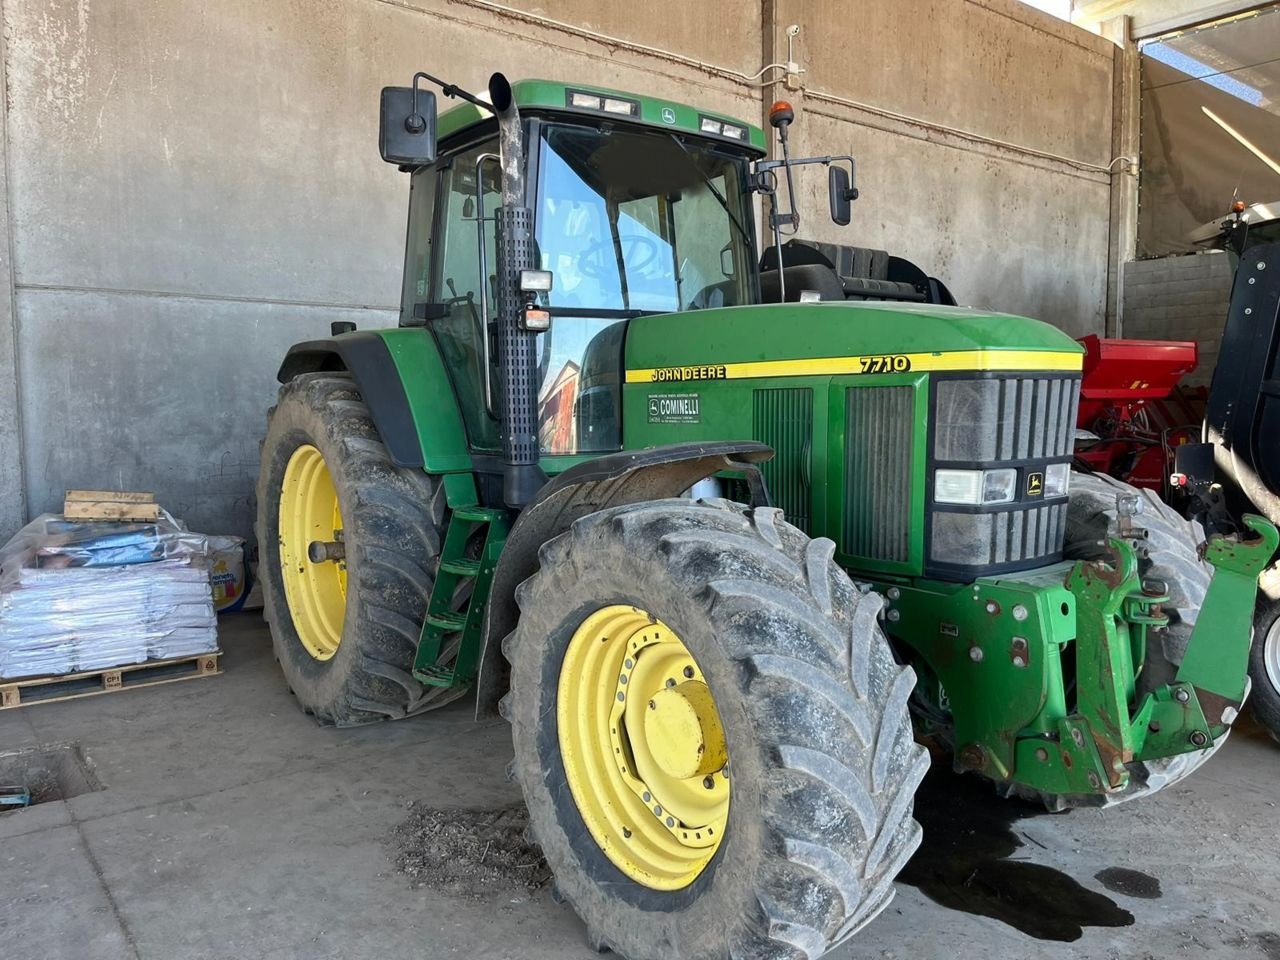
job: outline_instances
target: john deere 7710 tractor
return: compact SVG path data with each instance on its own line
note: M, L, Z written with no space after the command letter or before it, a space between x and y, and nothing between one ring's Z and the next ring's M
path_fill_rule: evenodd
M438 117L421 73L411 86L383 91L381 153L412 175L400 327L342 333L289 350L262 452L258 527L266 601L276 652L299 702L322 721L343 725L418 714L469 693L508 719L533 834L594 943L632 958L817 957L850 936L889 903L895 875L920 841L911 803L928 761L916 735L951 746L957 766L1056 807L1114 802L1153 792L1197 766L1223 741L1244 699L1256 576L1278 541L1274 526L1250 517L1251 539L1214 538L1130 489L1070 470L1082 348L1039 321L951 306L948 291L909 262L871 250L780 242L799 220L778 195L806 163L827 165L833 219L849 222L852 159L787 157L788 106L771 111L783 159L766 160L763 130L696 107L583 86L492 78L487 101L442 84L464 103ZM766 255L756 249L754 194L770 198Z

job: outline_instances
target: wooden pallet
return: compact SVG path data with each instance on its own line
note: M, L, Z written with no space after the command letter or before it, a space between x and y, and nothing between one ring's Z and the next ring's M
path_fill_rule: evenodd
M159 508L153 493L139 492L68 490L65 495L63 516L67 519L94 521L155 521L159 515Z
M0 711L39 703L64 701L216 675L222 672L218 662L223 652L219 650L188 657L149 661L94 671L10 680L0 680Z

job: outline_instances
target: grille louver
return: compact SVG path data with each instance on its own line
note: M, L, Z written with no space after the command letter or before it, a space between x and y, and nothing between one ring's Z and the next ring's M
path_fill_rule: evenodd
M998 442L998 459L1018 459L1065 456L1071 452L1079 393L1079 381L1059 378L1049 379L1025 379L996 381L1001 385Z
M936 388L935 458L940 461L972 461L985 462L1070 456L1074 439L1074 427L1079 399L1079 380L1063 378L995 378L980 380L951 379L938 381Z
M789 522L808 534L810 523L810 493L809 478L813 423L813 392L811 388L757 389L753 395L753 437L775 449L775 456L760 466L774 503L783 509Z
M910 547L911 471L913 421L913 388L908 386L848 388L846 401L847 427L846 443L844 551L851 555L885 561L907 561Z

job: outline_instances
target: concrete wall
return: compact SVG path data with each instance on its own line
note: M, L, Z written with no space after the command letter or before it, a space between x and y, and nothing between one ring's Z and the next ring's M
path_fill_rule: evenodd
M850 152L858 158L861 192L851 227L840 232L821 213L826 185L811 177L809 229L825 238L901 252L947 282L960 301L1043 318L1077 335L1101 330L1105 309L1111 178L1101 170L1110 160L1114 45L1013 0L912 0L860 4L855 17L842 2L812 0L786 4L778 23L844 23L843 31L804 30L799 38L806 67L806 91L796 99L810 116L796 124L796 152Z
M1184 380L1189 385L1208 385L1217 362L1230 296L1233 277L1229 257L1220 252L1133 261L1124 265L1124 292L1123 337L1138 339L1195 340L1199 345L1199 364L1196 371Z
M405 179L377 159L377 90L422 67L476 89L495 67L513 76L550 76L644 91L758 120L774 92L740 78L783 50L782 29L797 22L806 91L797 95L796 150L857 154L863 189L852 228L836 236L825 216L819 176L804 178L807 235L894 249L946 279L962 299L1045 317L1076 333L1098 328L1104 303L1108 178L1093 168L1107 163L1112 55L1106 43L1010 0L866 0L854 16L837 0L733 0L709 5L660 0L639 6L568 0L501 7L486 0L164 0L3 0L5 114L0 223L0 537L28 515L57 507L67 486L153 489L165 505L202 530L247 533L264 408L273 400L273 370L289 342L326 333L331 320L393 324L403 240Z

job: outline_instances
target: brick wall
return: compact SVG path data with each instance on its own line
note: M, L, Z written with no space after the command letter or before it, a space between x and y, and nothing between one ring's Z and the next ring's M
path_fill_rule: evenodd
M1132 339L1196 340L1199 344L1199 367L1183 381L1189 384L1208 384L1217 361L1232 279L1230 259L1222 253L1202 254L1133 261L1124 265L1124 304L1121 336Z

